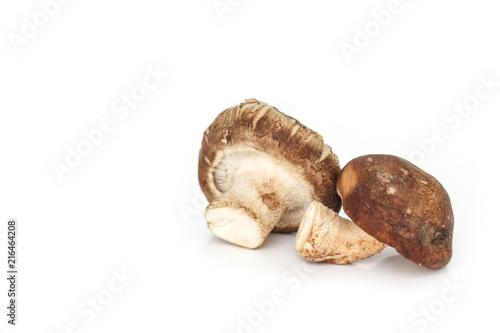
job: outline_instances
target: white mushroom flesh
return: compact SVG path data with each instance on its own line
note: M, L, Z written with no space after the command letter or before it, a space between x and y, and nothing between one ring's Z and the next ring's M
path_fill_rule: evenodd
M312 200L310 185L300 178L291 165L283 161L278 160L270 155L247 146L240 145L226 149L219 158L213 172L214 183L220 193L219 197L208 206L205 215L210 230L219 237L234 244L249 248L255 248L260 246L270 232L285 214L303 214Z
M313 201L306 212L298 230L295 245L297 251L301 256L310 261L317 262L324 261L335 264L348 264L360 260L368 258L382 251L386 246L362 230L351 221L342 217L319 202Z

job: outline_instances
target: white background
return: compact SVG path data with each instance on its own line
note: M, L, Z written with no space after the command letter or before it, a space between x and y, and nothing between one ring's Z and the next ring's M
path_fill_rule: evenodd
M464 118L445 119L448 109L467 100L472 103L481 77L500 82L499 5L493 1L401 1L398 13L379 32L370 13L386 9L390 1L271 1L257 0L229 1L231 9L219 15L211 0L197 1L68 1L36 33L15 48L12 35L22 36L22 27L42 10L37 0L3 1L0 5L0 219L3 233L9 217L19 220L19 267L18 326L6 325L7 286L2 272L0 332L238 332L427 332L484 331L497 326L498 308L498 195L497 156L500 91L499 85ZM247 250L221 241L210 233L202 216L205 203L197 183L197 159L203 132L221 111L248 98L256 98L279 108L321 134L339 157L342 166L357 156L369 153L386 153L419 160L419 165L442 182L451 196L455 214L454 256L448 267L435 271L419 267L389 249L366 261L348 266L308 263L294 251L294 235L271 235L259 250ZM103 119L110 119L115 126L80 164L59 179L53 169L54 162L65 163L68 146L75 149L85 138L81 131L95 129ZM125 119L112 110L115 102L141 84L149 67L170 73ZM374 29L369 42L348 60L341 50L342 42L352 44L366 25ZM113 275L123 270L133 278L111 295L108 285L118 288ZM106 304L93 311L87 302L96 297ZM438 143L428 143L437 128L442 129ZM269 305L271 294L281 294L280 304ZM6 246L3 240L0 258L6 258ZM426 153L416 142L427 142ZM458 290L449 290L449 284L459 284Z

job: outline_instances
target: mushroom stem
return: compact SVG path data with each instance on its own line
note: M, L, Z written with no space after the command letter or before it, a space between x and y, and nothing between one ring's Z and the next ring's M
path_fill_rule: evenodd
M262 178L262 175L257 174L253 176L246 175L235 181L233 187L212 202L207 208L205 213L205 217L208 223L208 228L217 236L227 241L240 246L252 249L259 247L274 227L280 220L287 207L287 196L279 181L273 178Z
M331 210L319 202L313 201L307 210L298 230L295 245L297 252L307 260L315 262L324 261L335 264L349 264L372 256L382 251L387 246L366 233L350 220L342 218L335 212Z

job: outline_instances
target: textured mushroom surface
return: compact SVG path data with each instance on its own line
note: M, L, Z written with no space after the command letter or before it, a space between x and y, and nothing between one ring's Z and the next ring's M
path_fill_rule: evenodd
M341 217L335 212L315 200L310 206L306 212L298 230L295 244L296 250L301 256L310 261L317 262L324 261L335 264L349 264L356 261L368 258L382 251L387 246L366 233L350 220Z
M260 243L255 237L265 238L270 231L281 232L296 232L303 216L310 203L314 200L319 201L337 212L342 204L335 188L340 169L337 157L318 134L269 105L250 98L244 103L230 108L222 112L205 132L199 157L199 183L210 204L205 214L211 231L222 238L239 245L252 248L258 247Z
M338 181L338 191L342 198L345 212L359 227L379 241L393 247L404 257L420 265L434 269L443 267L450 261L452 254L452 243L454 218L450 199L445 189L436 179L413 164L399 157L388 155L366 155L355 159L348 163L340 173Z

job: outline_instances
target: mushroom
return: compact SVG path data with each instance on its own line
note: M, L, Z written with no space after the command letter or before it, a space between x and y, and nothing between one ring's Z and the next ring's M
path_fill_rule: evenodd
M366 233L350 220L343 218L333 211L319 202L315 201L308 208L300 225L297 234L295 244L296 251L307 260L315 262L325 261L334 264L349 264L356 261L367 258L381 251L387 246Z
M341 172L339 176L337 186L339 194L343 198L344 210L356 225L379 241L395 248L397 252L410 261L431 269L437 269L445 266L451 260L454 219L450 198L444 187L433 177L408 161L399 157L388 155L365 155L357 158L348 163Z
M207 208L205 214L209 230L219 237L234 244L253 249L259 247L271 231L288 233L296 232L303 216L310 203L315 199L333 210L339 211L341 203L340 198L336 192L335 186L340 169L337 157L318 134L269 105L249 98L245 103L229 108L221 113L205 132L199 157L199 179L200 185L210 204Z

